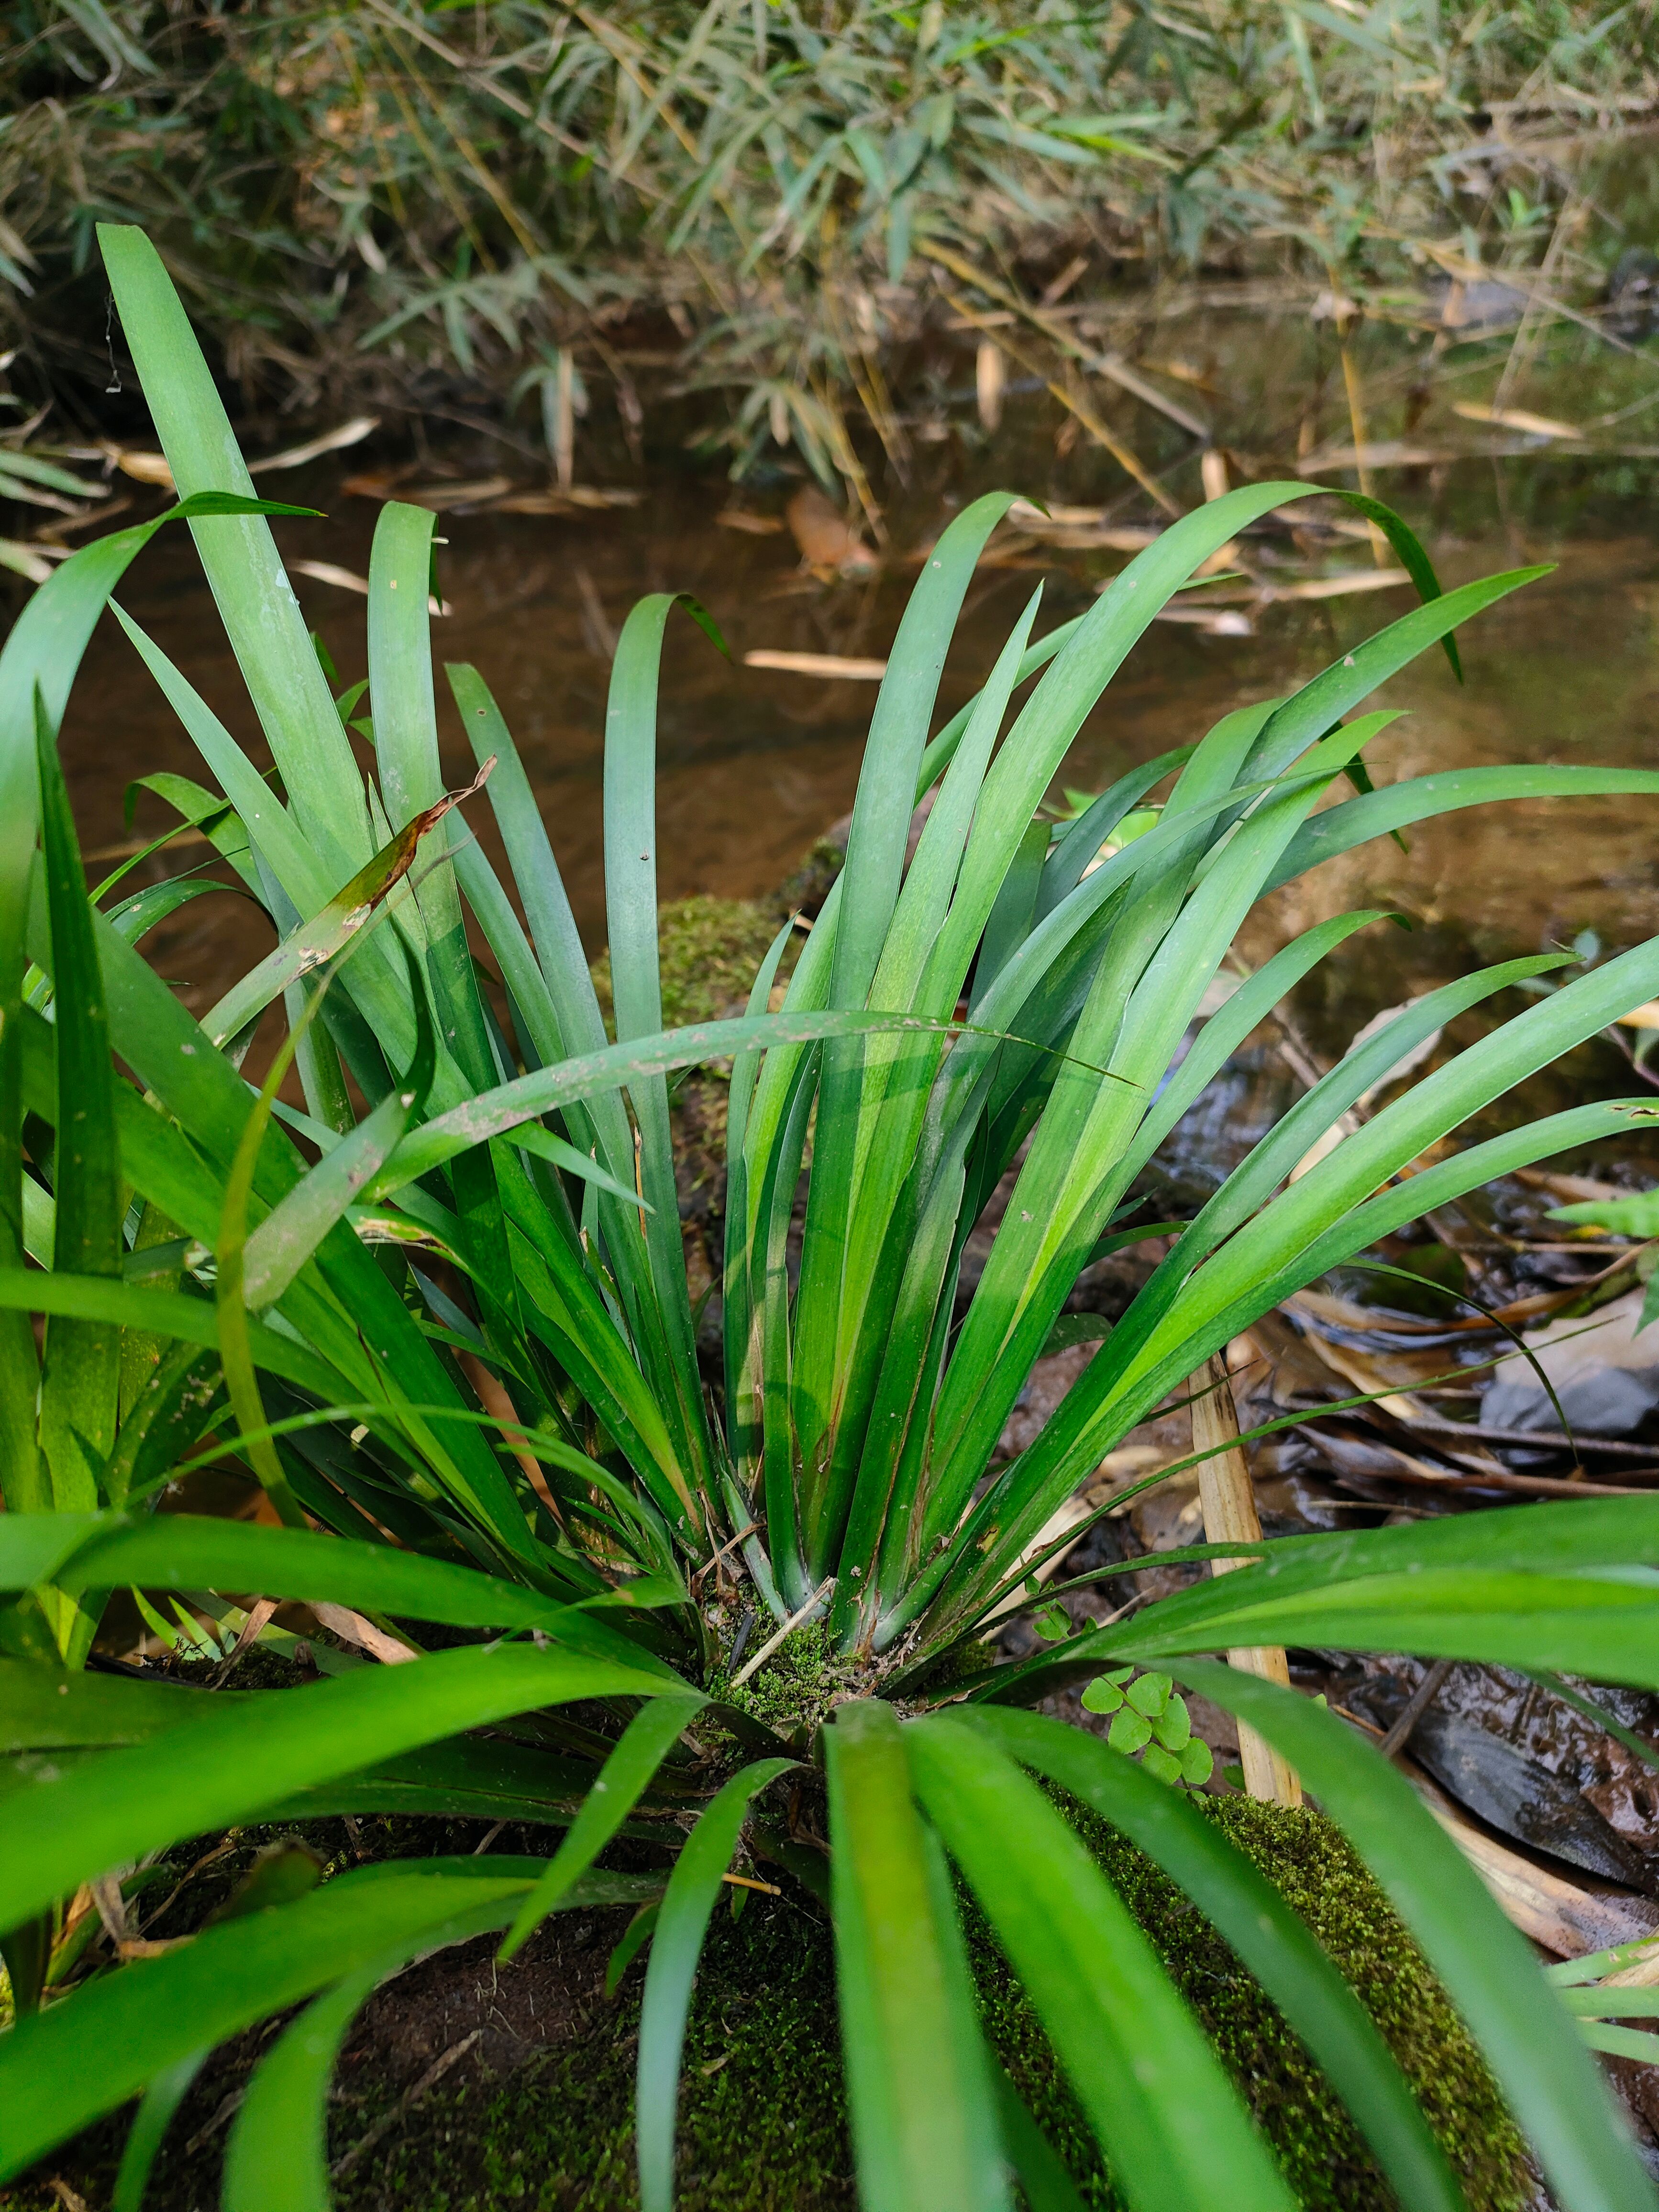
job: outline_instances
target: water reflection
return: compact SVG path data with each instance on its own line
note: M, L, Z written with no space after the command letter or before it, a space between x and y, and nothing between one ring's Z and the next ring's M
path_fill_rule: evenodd
M600 772L608 647L634 600L647 590L691 590L710 608L739 665L729 666L688 621L671 627L663 682L659 781L662 893L762 894L774 887L817 832L850 805L875 686L742 667L742 653L757 647L867 658L886 653L916 568L901 552L878 577L824 585L799 574L792 541L715 527L724 488L684 478L658 486L640 507L573 517L451 514L441 521L443 590L454 612L433 628L439 657L477 663L495 690L526 760L590 946L604 941ZM1401 906L1421 926L1413 940L1374 930L1356 942L1341 969L1342 1021L1494 954L1595 929L1613 947L1659 930L1655 823L1649 803L1614 798L1498 807L1443 817L1411 833L1409 854L1384 842L1346 856L1278 896L1251 928L1254 953L1328 915L1360 903ZM1654 634L1659 603L1659 549L1632 530L1540 549L1557 572L1477 618L1463 634L1466 685L1427 657L1387 687L1386 702L1411 710L1370 750L1379 781L1443 767L1516 760L1656 764ZM1244 639L1157 624L1135 651L1073 746L1063 781L1095 788L1135 760L1196 735L1233 706L1287 690L1413 602L1400 591L1266 610ZM64 723L63 747L84 844L106 853L129 837L119 796L127 780L161 769L198 775L200 763L112 621L104 622ZM263 763L266 757L185 534L163 532L130 574L122 599ZM1047 579L1042 628L1084 610L1118 556L1055 551L976 579L942 690L943 714L981 681L1039 571ZM242 902L211 900L189 907L146 948L199 1008L265 949L264 924ZM366 572L376 508L323 464L289 494L332 510L331 520L278 524L283 552ZM301 574L299 598L347 684L365 673L362 599ZM1447 583L1511 565L1516 553L1498 528L1431 545ZM893 514L899 549L927 544L954 501L937 485ZM458 781L471 768L452 709L442 701L444 759ZM167 811L146 793L139 798L137 831L161 827ZM477 829L491 844L487 808L473 807Z

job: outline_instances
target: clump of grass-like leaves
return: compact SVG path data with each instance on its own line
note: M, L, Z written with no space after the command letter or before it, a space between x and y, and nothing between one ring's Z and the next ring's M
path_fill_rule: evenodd
M432 1948L489 1930L509 1958L549 1911L630 1901L650 1945L639 2030L637 2151L645 2212L672 2202L677 2078L701 1940L735 1852L764 1854L834 1917L844 2059L863 2202L881 2212L1001 2212L1012 2172L1032 2202L1068 2203L1063 2171L991 2063L972 1999L951 1871L966 1886L1038 2018L1125 2201L1148 2212L1290 2212L1290 2191L1207 2041L1096 1859L1040 1784L1054 1785L1144 1850L1224 1935L1321 2063L1401 2202L1457 2212L1460 2189L1385 2045L1307 1926L1184 1793L1121 1748L1025 1709L1074 1683L1124 1705L1180 1767L1187 1694L1199 1692L1267 1737L1369 1863L1477 2039L1566 2212L1651 2212L1653 2197L1567 2008L1404 1779L1332 1713L1212 1654L1288 1644L1480 1660L1659 1687L1659 1504L1606 1498L1343 1534L1198 1548L1238 1566L1034 1656L963 1669L963 1649L1041 1563L1042 1531L1134 1424L1266 1308L1428 1209L1530 1160L1616 1132L1648 1102L1600 1102L1414 1167L1486 1103L1659 989L1659 943L1582 973L1419 1083L1291 1182L1291 1170L1417 1037L1517 979L1563 963L1510 960L1429 994L1300 1099L1182 1232L1037 1440L1004 1467L994 1452L1079 1273L1137 1232L1122 1215L1141 1167L1216 1069L1316 961L1381 916L1320 925L1259 969L1179 1055L1207 987L1255 902L1275 884L1425 815L1504 798L1659 790L1659 773L1557 766L1452 771L1376 790L1361 750L1391 718L1358 708L1416 654L1537 573L1519 570L1443 592L1421 549L1388 510L1359 503L1390 537L1422 602L1289 697L1230 713L1058 827L1039 810L1082 720L1170 592L1297 483L1257 486L1187 515L1140 555L1085 616L1036 635L1036 597L980 695L930 738L940 672L979 552L1009 501L977 501L950 526L924 569L899 629L870 731L844 870L769 1012L786 932L761 963L743 1016L665 1032L659 971L653 791L657 671L676 600L641 603L616 655L606 729L605 846L614 1042L510 731L477 671L446 671L505 846L512 891L462 826L439 771L428 612L433 516L392 502L375 535L368 605L373 772L366 780L172 283L140 234L106 231L102 248L129 343L274 765L269 780L162 650L112 600L126 567L168 517L106 538L66 562L26 608L0 659L0 1918L17 2023L0 2039L0 2175L137 2096L127 2203L204 2052L256 2021L304 2005L262 2057L228 2140L224 2203L234 2211L325 2203L329 2070L354 2016L379 1980ZM134 941L188 880L106 909L88 898L54 736L94 623L111 606L212 780L178 790L274 925L270 952L199 1024ZM215 1826L302 1814L429 1810L563 1829L551 1857L404 1860L362 1867L163 1954L74 1950L84 1884L117 1916L121 1870ZM312 1603L382 1662L245 1697L83 1668L110 1591L176 1594L223 1616ZM668 1077L718 1056L732 1060L720 1359L704 1371L674 1188ZM156 1511L184 1469L234 1459L281 1526ZM1007 1202L971 1297L958 1294L963 1253L994 1193ZM656 1874L599 1863L622 1830L656 1838ZM283 1039L256 1092L240 1063L262 1023ZM1137 808L1158 817L1092 866ZM912 858L906 841L918 795L935 799ZM499 998L482 981L468 930L488 945Z

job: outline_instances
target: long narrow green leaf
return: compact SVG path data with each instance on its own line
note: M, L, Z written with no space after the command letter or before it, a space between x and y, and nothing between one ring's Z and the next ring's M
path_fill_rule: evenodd
M1049 854L1038 899L1037 913L1046 914L1075 887L1112 833L1146 793L1166 775L1183 767L1194 749L1189 746L1175 749L1133 769L1093 801L1071 826Z
M899 1263L915 1195L905 1196L918 1148L925 1141L928 1100L943 1050L942 1041L876 1040L862 1048L851 1169L853 1186L840 1277L834 1349L837 1370L854 1376L840 1400L834 1455L817 1511L826 1529L873 1521L872 1501L890 1492L891 1462L902 1443L902 1425L881 1419L862 1400L882 1382L893 1394L891 1329L905 1272ZM954 1011L981 935L980 969L996 963L997 915L1020 908L1017 935L1023 935L1048 832L1039 823L1020 848L1032 858L1023 878L1012 869L989 916L971 908L957 881L969 866L984 822L979 805L988 763L1002 723L1038 600L1034 594L1000 656L923 828L898 899L870 993L874 1001L942 1018ZM854 1577L866 1574L876 1531L862 1527L854 1551L842 1561L836 1621L855 1595ZM885 1356L860 1358L860 1341Z
M300 610L264 520L246 519L191 524L219 610L300 824L337 882L368 862L373 848L355 762ZM172 283L151 242L137 228L100 224L99 242L118 313L175 483L183 495L212 489L252 496L253 488L223 407Z
M148 1290L109 1279L10 1271L0 1273L0 1311L56 1315L116 1330L125 1328L218 1349L219 1332L216 1309L204 1299L183 1293ZM301 1343L258 1324L250 1325L250 1342L256 1364L326 1399L336 1394L338 1378Z
M270 1122L272 1103L297 1050L303 1032L292 1029L275 1055L246 1125L225 1183L224 1202L215 1245L215 1301L219 1326L220 1353L227 1393L247 1462L279 1519L289 1527L303 1528L305 1516L269 1434L251 1346L250 1321L245 1290L244 1259L248 1228L248 1207L262 1142ZM301 1018L308 1022L319 1009L320 1000L313 1000Z
M988 2060L972 2000L962 1934L936 1844L917 1814L900 1723L889 1707L871 1700L841 1706L825 1739L830 1811L831 1875L842 2033L861 2202L872 2212L999 2212L1008 2204Z
M276 1302L328 1232L381 1167L415 1117L422 1110L436 1070L436 1039L414 956L405 949L416 1024L416 1056L400 1083L350 1133L332 1147L248 1237L243 1257L243 1288L246 1306L258 1309Z
M1326 1710L1286 1689L1218 1663L1182 1661L1176 1678L1261 1731L1289 1760L1364 1856L1478 2039L1565 2212L1652 2212L1656 2198L1606 2086L1563 2009L1549 2001L1528 1944L1488 1896L1480 1879L1401 1775Z
M1364 740L1370 719L1340 727L1308 754L1296 783L1265 796L1224 844L1224 860L1182 903L1186 876L1206 833L1195 829L1188 849L1174 847L1164 879L1128 914L1091 983L1074 1032L954 1350L935 1417L935 1486L923 1532L924 1545L957 1523L1082 1262L1123 1190L1122 1156L1200 998L1249 911L1262 875L1314 802L1324 778L1344 764ZM1203 813L1217 793L1230 790L1261 719L1249 709L1220 722L1194 756L1157 831L1129 846L1128 853ZM1091 1068L1104 1062L1116 1080L1103 1084Z
M757 1455L761 1436L752 1375L757 1361L764 1294L757 1261L757 1209L751 1202L746 1142L749 1115L759 1074L759 1054L741 1053L733 1062L728 1095L721 1328L726 1384L726 1444L737 1469L746 1480ZM793 931L793 918L779 930L762 962L748 996L745 1012L751 1017L767 1010L779 965ZM769 1605L776 1595L775 1577L761 1544L751 1538L745 1546L744 1558ZM774 1547L784 1540L781 1528L772 1537Z
M1480 767L1442 771L1401 781L1332 807L1307 823L1290 846L1265 889L1273 889L1358 844L1452 811L1511 799L1659 793L1659 771L1638 769L1539 765Z
M298 1693L270 1692L257 1711L242 1705L196 1715L154 1742L104 1753L58 1780L36 1780L0 1798L0 1927L9 1928L108 1868L215 1826L244 1820L288 1793L450 1735L538 1706L598 1696L655 1695L659 1682L647 1671L519 1645L446 1652L408 1665L367 1668Z
M111 2212L141 2212L151 2168L169 2125L210 2053L199 2049L167 2068L149 2084L130 2127L113 2188Z
M147 1589L251 1590L296 1599L344 1604L368 1614L394 1613L453 1626L495 1630L538 1630L590 1657L632 1667L653 1678L657 1693L686 1689L680 1676L602 1618L514 1582L385 1545L201 1516L170 1514L161 1516L0 1516L0 1589L22 1589L48 1577L70 1589L136 1586Z
M912 1723L905 1736L917 1793L974 1892L1037 2012L1133 2212L1292 2212L1293 2201L1197 2023L1166 1979L1154 1952L1076 1836L1015 1765L961 1721L937 1719Z
M426 826L425 814L416 814L313 915L266 956L209 1011L202 1025L216 1045L222 1046L248 1026L281 993L355 945L363 929L407 878ZM404 1038L387 1040L400 1054L404 1048ZM414 1013L410 1008L404 1018L412 1037Z
M670 613L680 603L720 642L697 603L657 592L641 600L629 613L613 658L606 712L605 763L605 839L606 912L618 1043L653 1038L663 1030L658 944L655 779L657 708L662 642ZM629 1090L637 1131L639 1185L653 1212L617 1216L608 1244L619 1261L623 1241L641 1231L648 1261L650 1290L630 1299L631 1317L647 1357L659 1376L664 1412L673 1425L678 1455L702 1490L711 1487L712 1460L699 1379L680 1226L665 1081L659 1073L637 1078Z
M447 1059L453 1058L468 1093L487 1088L496 1074L453 868L441 860L452 831L439 811L446 799L439 759L430 647L428 584L435 517L429 509L388 501L377 520L370 566L368 606L369 674L381 787L392 819L420 820L427 829L413 854L415 898L425 944L426 967ZM489 1150L484 1146L456 1159L450 1177L471 1265L473 1286L488 1336L504 1346L522 1340L522 1324L500 1196Z
M302 915L314 913L325 904L332 889L310 847L264 776L258 774L235 738L170 660L118 605L112 604L112 612L146 664L246 829L251 841L269 864L295 908Z
M1259 1023L1321 960L1357 931L1388 916L1383 910L1370 909L1340 915L1306 932L1281 950L1237 989L1218 1012L1211 1016L1142 1121L1119 1170L1119 1181L1133 1178Z
M1036 1524L1112 1442L1200 1359L1259 1313L1382 1236L1486 1181L1577 1143L1618 1132L1638 1101L1579 1109L1468 1149L1365 1202L1365 1195L1468 1115L1659 988L1659 948L1644 945L1566 986L1424 1080L1344 1143L1232 1238L1162 1310L1139 1344L1138 1328L1096 1360L1010 1481ZM1005 1551L1025 1540L1011 1521Z
M1332 1588L1281 1594L1253 1571L1194 1588L1206 1603L1180 1605L1173 1619L1160 1607L1137 1630L1126 1622L1123 1639L1103 1630L1103 1649L1122 1657L1265 1644L1316 1645L1350 1650L1389 1650L1515 1667L1534 1667L1659 1691L1659 1587L1623 1583L1607 1576L1412 1566L1405 1573L1347 1579Z
M994 2082L1000 2124L1007 2158L1024 2194L1030 2212L1087 2212L1084 2202L1064 2165L1045 2137L1005 2072L998 2068Z
M58 1095L75 1103L61 1118L53 1153L55 1214L53 1268L64 1274L118 1279L122 1270L125 1199L120 1188L109 1035L80 854L56 744L37 693L36 738L46 886L52 933L57 1000L54 1029ZM120 1366L120 1333L106 1320L58 1317L47 1324L43 1358L40 1437L58 1509L82 1512L97 1505L101 1470L115 1441Z
M520 1123L554 1109L681 1067L735 1054L746 1048L811 1042L827 1036L857 1036L900 1030L935 1032L951 1026L902 1014L829 1011L758 1015L713 1022L664 1033L657 1038L631 1040L569 1059L553 1068L534 1070L429 1121L406 1138L364 1196L380 1197L424 1175L468 1146L507 1133Z
M918 804L927 790L944 775L980 702L977 693L947 722L925 749L919 769L914 799ZM1079 617L1057 627L1026 648L1015 680L1017 688L1048 663L1076 632L1085 617Z
M1498 573L1435 596L1341 657L1273 710L1242 772L1245 777L1283 773L1309 744L1368 697L1383 679L1407 664L1433 642L1449 641L1454 629L1504 597L1551 572L1547 564Z
M502 1963L508 1961L621 1827L674 1743L708 1700L694 1695L656 1697L635 1716L589 1791L557 1854L520 1911L498 1955Z
M596 1049L605 1038L604 1025L574 917L520 755L498 705L477 669L465 663L448 663L444 669L477 765L492 757L498 762L488 790L549 989L554 995L566 1052Z
M316 1999L291 2023L257 2066L227 2142L221 2201L223 2212L332 2212L326 2143L329 2085L340 2050L356 2015L385 1974L404 1963L401 1947L343 1978L335 1988Z
M953 520L933 550L902 617L874 710L848 841L842 924L836 939L831 1003L844 1008L865 1002L900 890L913 793L916 789L929 719L963 600L983 544L1012 505L1012 494L985 495Z
M706 1928L750 1804L758 1793L793 1764L787 1759L765 1759L745 1766L725 1784L696 1822L673 1868L658 1917L647 1971L640 2023L636 2094L636 2142L642 2212L672 2212L675 2142L680 2063L687 2015Z
M1189 1649L1215 1649L1241 1642L1221 1619L1233 1598L1230 1584L1243 1583L1242 1602L1258 1616L1281 1601L1299 1627L1310 1607L1328 1603L1334 1615L1354 1583L1368 1585L1368 1601L1352 1607L1348 1625L1365 1640L1360 1649L1401 1648L1386 1643L1411 1617L1437 1651L1444 1638L1498 1636L1512 1647L1520 1641L1512 1615L1517 1596L1530 1605L1565 1593L1572 1611L1554 1619L1554 1632L1582 1638L1586 1629L1618 1645L1616 1631L1602 1633L1596 1615L1622 1620L1621 1605L1633 1595L1638 1627L1652 1596L1648 1574L1629 1581L1630 1571L1659 1568L1659 1498L1602 1498L1492 1510L1336 1536L1282 1537L1263 1544L1260 1562L1159 1601L1156 1631ZM1028 1705L1099 1670L1127 1622L1090 1632L1033 1659L1000 1669L975 1694ZM1414 1593L1425 1577L1449 1601L1456 1600L1461 1622L1455 1631L1416 1618Z

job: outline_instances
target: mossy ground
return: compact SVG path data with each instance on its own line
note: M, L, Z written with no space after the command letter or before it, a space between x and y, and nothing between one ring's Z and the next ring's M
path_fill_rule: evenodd
M716 1676L708 1684L710 1695L749 1713L786 1737L796 1735L805 1741L838 1703L854 1692L860 1671L859 1663L836 1651L827 1622L817 1622L793 1631L754 1675L735 1688L725 1676Z
M856 2204L837 2045L832 1938L818 1909L791 1884L780 1898L751 1893L739 1917L716 1910L685 2041L678 2197L683 2212L836 2212ZM602 1994L603 1964L626 1916L598 1915L562 1955L568 2003L559 2040L505 2072L465 2065L430 2092L337 2190L345 2212L635 2212L631 2108L642 1973L636 1964L614 2000ZM1279 1887L1350 1978L1412 2081L1476 2212L1518 2212L1529 2198L1524 2151L1477 2051L1364 1867L1328 1820L1229 1796L1197 1801ZM1209 1924L1139 1851L1086 1814L1078 1824L1158 1949L1247 2099L1307 2212L1401 2212L1316 2065ZM971 1910L969 1928L981 2002L990 2039L1050 2140L1066 2158L1091 2212L1118 2212L1119 2203L1035 2017ZM397 2027L371 2015L348 2054L349 2093L335 2105L330 2148L337 2156L394 2103L411 2069L386 2063ZM197 2160L162 2159L153 2212L204 2212L216 2200L220 2137ZM94 2158L67 2154L56 2166L101 2212L120 2132L105 2128ZM60 2199L27 2184L0 2197L9 2212L58 2212ZM422 1973L489 1980L488 1944L467 1966L433 1960Z
M836 2028L832 1942L820 1917L793 1899L753 1899L738 1922L718 1911L700 1978L687 2046L682 2105L679 2201L685 2212L821 2212L854 2203ZM389 2159L345 2201L350 2209L393 2204L406 2212L492 2212L499 2205L550 2212L635 2212L630 2103L641 1977L636 1968L615 2005L595 2014L568 2045L506 2081L434 2098ZM1528 2197L1522 2146L1475 2047L1364 1868L1328 1821L1235 1796L1200 1801L1243 1850L1269 1874L1353 1982L1414 2086L1476 2212L1517 2212ZM1297 2039L1206 1922L1138 1850L1087 1815L1079 1823L1159 1950L1247 2098L1307 2212L1395 2212L1395 2203L1353 2128ZM990 2037L1036 2116L1065 2156L1092 2212L1116 2212L1119 2203L1032 2012L982 1929L972 1931L976 1980Z

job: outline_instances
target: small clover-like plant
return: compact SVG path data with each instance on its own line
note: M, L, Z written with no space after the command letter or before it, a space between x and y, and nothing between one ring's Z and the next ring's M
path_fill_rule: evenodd
M1109 1747L1128 1757L1139 1756L1143 1767L1158 1780L1197 1789L1208 1781L1214 1767L1210 1746L1193 1734L1188 1710L1168 1674L1153 1672L1136 1675L1133 1668L1123 1668L1094 1679L1083 1691L1081 1702L1087 1711L1114 1716L1107 1739Z

